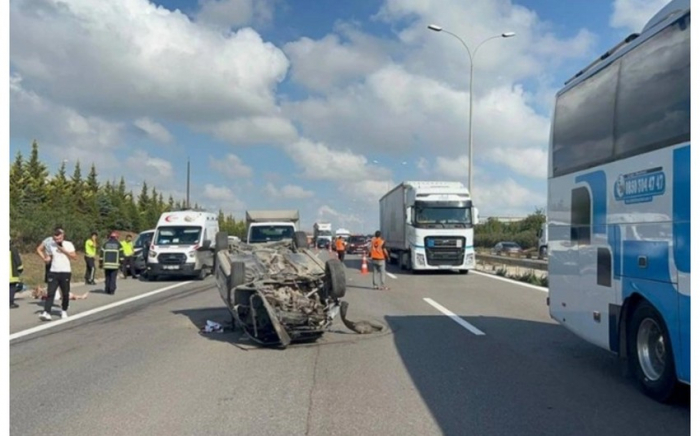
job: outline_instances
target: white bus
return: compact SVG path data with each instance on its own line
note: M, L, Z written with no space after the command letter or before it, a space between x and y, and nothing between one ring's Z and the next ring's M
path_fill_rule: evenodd
M582 338L617 354L624 359L645 393L659 401L668 401L681 383L690 385L690 9L690 0L673 0L653 17L639 34L632 34L568 81L557 94L549 150L548 188L549 310L551 317Z

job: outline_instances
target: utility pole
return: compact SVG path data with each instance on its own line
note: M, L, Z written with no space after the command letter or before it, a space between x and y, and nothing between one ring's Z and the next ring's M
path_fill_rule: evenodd
M186 201L186 208L190 210L190 160L188 156L187 167L187 185L186 190L187 194Z

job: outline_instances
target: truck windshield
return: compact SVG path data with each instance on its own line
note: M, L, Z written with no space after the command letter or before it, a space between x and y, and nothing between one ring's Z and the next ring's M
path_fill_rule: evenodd
M417 226L434 227L438 226L443 227L466 227L471 225L471 212L470 208L442 207L424 207L420 206L415 208L415 222Z
M319 230L318 232L318 236L332 236L332 232L327 230Z
M157 229L155 240L155 245L193 245L198 243L201 235L202 228L197 226L162 226Z
M290 226L274 226L255 226L251 228L249 243L261 243L273 241L278 241L284 239L290 239L294 237L294 227Z

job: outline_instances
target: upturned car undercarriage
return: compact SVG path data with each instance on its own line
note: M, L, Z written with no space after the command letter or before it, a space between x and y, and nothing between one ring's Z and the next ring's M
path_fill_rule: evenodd
M344 266L336 258L324 262L309 249L305 232L296 232L294 239L259 244L229 243L228 236L225 232L219 232L216 237L216 258L215 275L218 289L224 302L232 315L236 327L240 327L254 341L263 345L276 345L285 347L294 342L316 340L328 330L340 309L340 299L344 297L346 288Z

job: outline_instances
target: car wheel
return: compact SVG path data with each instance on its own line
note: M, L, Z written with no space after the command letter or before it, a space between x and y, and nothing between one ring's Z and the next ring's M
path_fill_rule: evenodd
M657 401L666 402L672 398L678 386L675 370L675 364L669 335L664 320L656 309L646 301L642 301L635 309L632 315L627 336L627 341L630 370L643 392Z
M344 298L346 291L346 283L345 266L337 259L329 259L326 263L325 269L326 281L326 292L327 296L337 299Z
M293 242L293 248L296 250L307 249L309 248L308 239L306 233L303 231L297 231L294 233Z

